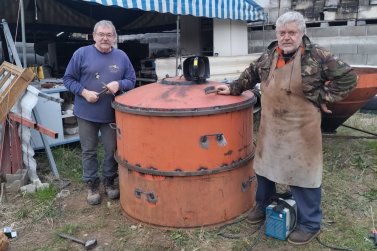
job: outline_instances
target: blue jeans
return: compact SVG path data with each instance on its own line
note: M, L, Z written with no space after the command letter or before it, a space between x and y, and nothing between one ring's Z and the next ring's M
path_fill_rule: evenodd
M83 181L86 183L90 181L94 183L99 182L99 165L97 155L98 146L99 138L99 131L101 141L104 146L104 159L102 171L102 175L104 179L111 180L115 179L118 175L118 167L117 163L114 158L114 154L116 150L116 131L110 127L109 123L100 123L88 121L77 117L79 128L79 134L82 153L83 177Z
M293 197L296 202L297 208L297 223L296 228L300 229L306 232L314 232L319 231L322 217L321 200L321 187L317 188L306 188L294 186L290 186L291 192ZM265 211L265 209L269 203L269 198L276 193L276 183L262 176L257 175L257 181L258 183L256 195L256 201L258 209Z

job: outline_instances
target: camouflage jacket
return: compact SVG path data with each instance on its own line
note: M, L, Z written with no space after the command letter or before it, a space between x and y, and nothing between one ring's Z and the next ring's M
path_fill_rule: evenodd
M357 75L351 67L333 55L327 50L312 43L307 36L303 36L303 42L305 51L301 59L301 68L302 84L304 95L312 102L319 107L321 103L331 103L339 101L343 99L356 87L357 79ZM242 73L239 78L230 84L230 91L232 95L239 95L244 91L253 88L256 84L266 80L269 74L273 58L277 48L277 41L270 44L265 52Z

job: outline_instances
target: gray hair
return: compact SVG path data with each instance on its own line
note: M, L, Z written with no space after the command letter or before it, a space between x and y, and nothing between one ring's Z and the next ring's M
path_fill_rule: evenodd
M114 36L117 37L117 34L116 29L112 22L107 20L102 20L98 22L97 22L94 27L93 32L96 33L98 28L101 26L110 27L113 31Z
M305 20L302 14L298 12L294 11L289 11L291 12L287 12L280 16L276 21L276 29L279 27L281 27L289 23L296 23L298 26L301 32L304 34L306 33L306 27Z

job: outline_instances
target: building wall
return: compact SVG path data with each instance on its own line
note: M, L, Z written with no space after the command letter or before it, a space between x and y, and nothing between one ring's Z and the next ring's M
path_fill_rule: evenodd
M294 10L303 14L308 21L333 21L346 20L367 21L371 19L377 19L377 1L371 0L300 0L269 0L264 7L268 19L267 24L273 24L276 20L278 16L290 10Z
M248 54L248 44L247 27L247 23L242 21L226 20L214 19L213 24L213 43L214 55L221 56L235 56L244 55Z
M338 56L348 63L354 65L377 65L377 25L367 25L365 26L343 26L323 27L307 28L307 34L312 41L331 50L334 54ZM255 30L249 32L249 53L258 53L264 51L270 42L275 40L275 30Z
M269 0L265 7L265 12L268 18L265 23L251 23L249 26L248 39L249 42L248 53L258 53L264 51L268 44L275 39L274 25L278 16L288 11L293 10L297 11L303 14L306 20L307 28L307 34L313 42L317 43L327 48L350 64L356 64L377 65L377 1L373 0Z

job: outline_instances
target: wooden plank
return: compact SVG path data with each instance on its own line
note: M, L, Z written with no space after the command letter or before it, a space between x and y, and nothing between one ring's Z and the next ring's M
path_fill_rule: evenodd
M58 133L39 124L35 122L25 118L21 117L18 115L12 112L11 111L8 115L8 117L12 120L17 122L25 126L36 130L54 139L57 139L58 137Z
M34 77L34 73L29 69L24 69L4 61L0 66L0 122L4 119L13 106L19 99L23 94L27 87Z
M4 121L0 123L0 174L3 173L10 173L11 171L11 165L9 162L9 158L10 152L9 154L8 144L5 144L5 141L9 139L6 136L5 138L7 132L6 129L7 124L6 121Z

